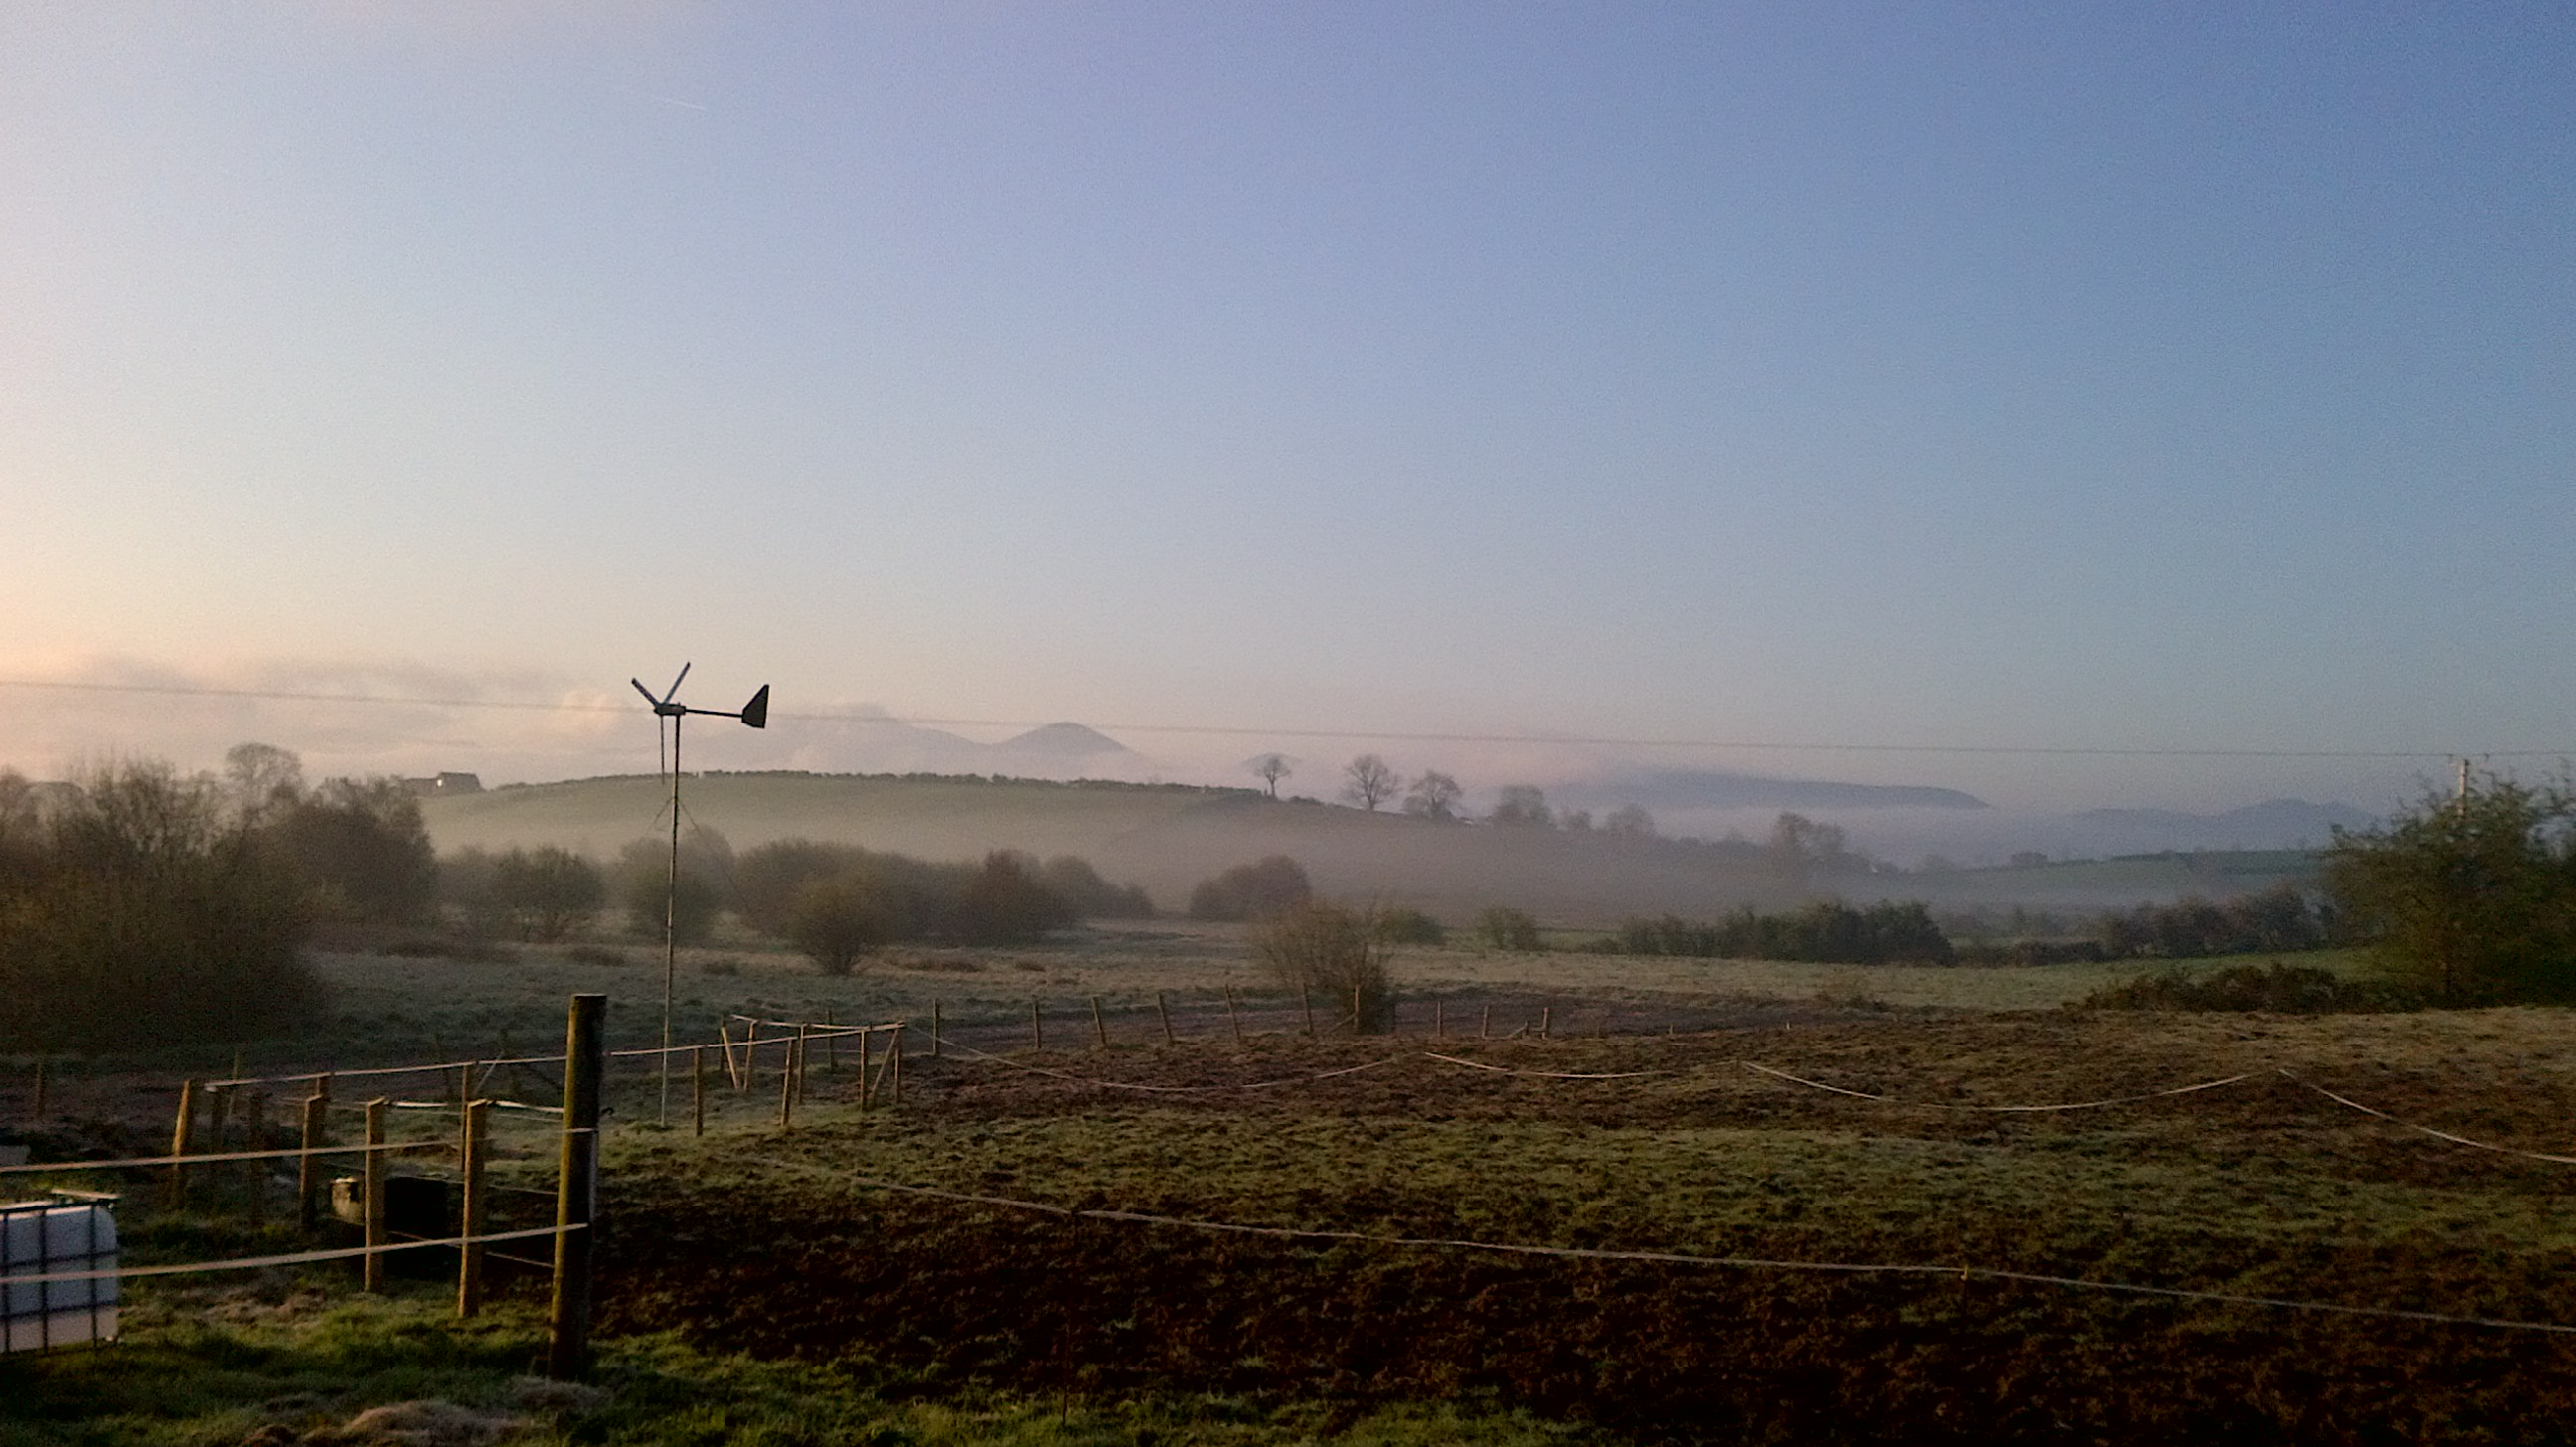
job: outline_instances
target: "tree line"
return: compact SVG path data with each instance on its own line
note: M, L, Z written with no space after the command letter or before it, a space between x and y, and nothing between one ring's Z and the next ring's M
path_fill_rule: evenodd
M400 779L334 778L310 785L293 753L255 742L231 749L220 773L184 774L165 762L129 761L94 769L68 784L39 786L0 770L0 1049L85 1050L149 1048L187 1041L235 1041L294 1029L317 1017L324 992L303 951L318 938L352 943L389 930L462 928L468 933L551 943L587 933L613 904L636 934L659 938L671 899L682 943L702 943L728 907L747 928L792 944L827 971L846 972L869 952L903 940L992 945L1026 940L1085 918L1151 916L1154 906L1137 885L1111 885L1086 860L996 851L977 861L949 863L808 840L781 840L737 854L711 829L685 836L675 891L665 840L637 840L605 864L554 846L435 854L416 795Z

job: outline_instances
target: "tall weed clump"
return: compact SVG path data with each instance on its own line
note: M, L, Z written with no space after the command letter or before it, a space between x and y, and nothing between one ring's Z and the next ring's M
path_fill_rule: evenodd
M21 1049L107 1050L243 1039L293 1029L319 1011L321 986L299 953L310 924L308 884L254 820L229 808L212 780L182 777L165 763L125 763L99 769L40 811L21 787L0 810L0 1012L0 1045Z
M1382 941L1374 911L1355 911L1309 900L1267 915L1255 923L1249 936L1255 963L1276 982L1352 1012L1356 1033L1390 1033L1394 1027L1395 999L1388 967L1389 947Z

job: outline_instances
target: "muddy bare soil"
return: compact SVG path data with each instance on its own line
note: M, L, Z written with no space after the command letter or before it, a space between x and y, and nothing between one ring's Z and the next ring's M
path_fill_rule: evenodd
M663 1146L615 1164L601 1290L610 1329L678 1328L707 1345L831 1360L922 1392L965 1380L1084 1398L1150 1390L1379 1401L1475 1397L1658 1442L2558 1442L2576 1435L2576 1335L2161 1300L1939 1276L1865 1276L1553 1259L1230 1235L893 1194L849 1184L845 1172L1064 1205L1392 1234L1851 1262L1955 1263L2338 1303L2576 1324L2576 1235L2561 1210L2576 1168L2452 1146L2323 1101L2304 1079L2462 1134L2528 1148L2562 1148L2576 1105L2576 1034L2552 1012L2285 1020L2079 1016L1885 1017L1770 1025L1669 1040L1458 1042L1448 1052L1521 1070L1646 1076L1600 1082L1499 1075L1428 1059L1425 1042L1272 1043L1248 1056L1208 1049L1065 1054L923 1067L908 1111L715 1150ZM2086 1112L2018 1114L1940 1108L2093 1099L2242 1073L2237 1086ZM1375 1062L1378 1067L1289 1089L1152 1096L1087 1084L1237 1085ZM1907 1103L1864 1102L1759 1075L1746 1060Z

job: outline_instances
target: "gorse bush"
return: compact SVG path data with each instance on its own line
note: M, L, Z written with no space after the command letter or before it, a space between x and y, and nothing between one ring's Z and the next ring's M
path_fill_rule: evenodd
M2406 993L2383 984L2349 981L2325 969L2274 961L2265 966L2240 963L2194 973L2169 968L2096 989L2076 1003L2081 1008L2300 1013L2401 1009L2413 1003Z
M1315 1003L1349 1011L1355 1033L1385 1033L1393 1029L1394 1005L1386 950L1372 912L1350 910L1308 900L1268 915L1256 922L1249 936L1255 963L1282 986L1303 991Z
M0 1002L0 1043L10 1048L104 1050L200 1041L231 1041L290 1030L308 1021L320 1007L321 987L298 953L309 925L310 886L254 820L231 808L211 780L183 778L165 764L133 762L94 772L46 812L29 808L25 788L0 789Z
M1746 958L1825 963L1952 963L1956 956L1949 940L1922 903L1883 903L1860 908L1822 901L1784 914L1760 914L1748 907L1710 923L1689 922L1673 916L1628 922L1615 936L1590 947L1602 953L1720 958Z

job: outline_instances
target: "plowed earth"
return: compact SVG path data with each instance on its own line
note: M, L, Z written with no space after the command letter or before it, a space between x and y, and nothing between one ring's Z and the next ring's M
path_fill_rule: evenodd
M1648 1441L2540 1442L2576 1436L2576 1334L2157 1298L1983 1279L1508 1256L1444 1247L1250 1236L888 1191L890 1181L1029 1203L1258 1226L1832 1263L1976 1267L2341 1305L2576 1325L2575 1167L2459 1145L2335 1104L2311 1082L2410 1121L2501 1146L2565 1154L2576 1141L2576 1024L2561 1012L2517 1011L2308 1018L2039 1015L1940 1018L1880 1013L1664 1039L1283 1042L914 1063L901 1111L811 1111L797 1131L622 1146L612 1153L601 1291L609 1329L676 1327L707 1346L848 1362L921 1391L964 1380L1081 1398L1147 1391L1381 1401L1462 1397L1530 1409ZM1990 1111L2133 1096L2243 1074L2235 1085L2066 1112ZM1601 1081L1500 1074L1433 1059L1431 1051L1532 1073L1642 1075ZM1759 1074L1748 1062L1894 1101L1868 1101Z

